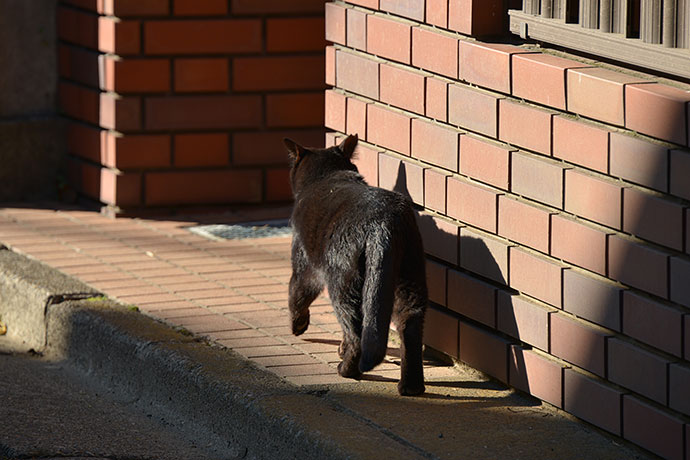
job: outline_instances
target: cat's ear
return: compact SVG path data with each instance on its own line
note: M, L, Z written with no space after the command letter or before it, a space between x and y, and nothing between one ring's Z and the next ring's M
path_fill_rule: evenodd
M290 159L296 162L302 158L304 154L305 150L302 146L298 144L294 141L288 138L283 138L283 142L288 152Z
M342 153L347 159L351 159L353 155L355 149L358 142L358 134L353 134L355 135L350 135L343 140L338 147Z

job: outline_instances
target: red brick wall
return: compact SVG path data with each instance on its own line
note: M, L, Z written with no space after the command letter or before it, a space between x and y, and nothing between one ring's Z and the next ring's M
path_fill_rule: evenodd
M336 132L326 136L330 145L346 132L360 135L358 167L371 184L405 191L424 211L419 221L428 254L428 275L432 308L427 317L425 342L493 376L664 457L689 460L690 424L690 175L688 86L557 54L548 50L477 40L465 34L484 35L504 31L502 15L484 17L486 2L451 0L350 0L326 4L327 57L326 126Z
M287 164L281 139L287 135L307 144L323 143L324 0L275 1L271 0L61 0L58 12L59 57L59 104L68 122L68 176L78 192L107 205L114 213L168 212L189 206L260 204L289 201L291 196L287 180Z

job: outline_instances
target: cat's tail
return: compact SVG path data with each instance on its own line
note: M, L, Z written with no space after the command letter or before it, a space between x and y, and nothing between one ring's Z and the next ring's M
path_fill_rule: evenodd
M362 302L363 324L361 343L361 357L359 363L359 372L366 372L372 369L384 359L387 349L389 328L393 309L395 281L396 275L395 270L396 266L390 232L382 227L378 227L369 238L365 250L365 272Z

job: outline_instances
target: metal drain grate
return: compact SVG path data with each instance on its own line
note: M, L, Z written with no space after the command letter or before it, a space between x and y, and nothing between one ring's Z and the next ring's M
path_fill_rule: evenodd
M284 236L290 236L292 233L288 220L275 220L271 221L252 222L230 225L224 224L204 225L187 228L191 232L207 238L215 240L228 239L238 239L261 238Z

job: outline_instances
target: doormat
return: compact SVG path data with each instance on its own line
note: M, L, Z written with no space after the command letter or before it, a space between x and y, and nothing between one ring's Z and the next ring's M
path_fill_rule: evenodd
M279 220L263 221L233 224L232 225L224 224L203 225L187 228L191 232L213 240L234 239L241 239L262 238L288 236L292 234L291 228L287 219Z

